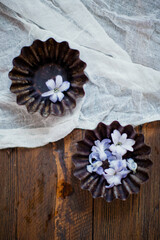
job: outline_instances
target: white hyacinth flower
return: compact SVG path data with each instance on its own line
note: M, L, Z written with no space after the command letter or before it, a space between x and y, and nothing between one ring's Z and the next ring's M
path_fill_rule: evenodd
M54 82L53 78L46 81L47 88L48 86L49 91L42 93L41 97L46 97L50 96L50 100L55 103L55 102L60 101L64 98L64 96L63 92L68 90L70 86L70 82L66 81L63 82L62 76L58 75L57 75Z
M126 160L115 160L110 163L110 167L109 168L104 170L104 174L103 175L107 181L107 183L110 185L105 187L107 188L110 188L114 186L116 186L120 184L121 184L121 179L126 177L130 172L131 171L126 168Z
M93 172L97 172L100 176L102 174L103 170L101 166L102 166L102 162L99 158L98 154L94 152L92 152L89 156L89 160L90 164L88 165L87 166L87 171L91 173Z
M98 140L97 140L93 143L95 143L95 146L92 147L91 151L98 154L99 157L101 161L105 161L111 154L109 150L108 152L108 150L110 146L109 143L112 141L109 139L103 139L102 141Z
M122 156L126 154L127 150L129 151L133 151L133 147L131 147L135 144L135 140L131 139L127 139L127 134L125 133L124 132L121 136L121 133L117 130L115 129L111 135L113 143L109 148L111 152L112 150L112 154L117 155L117 154Z

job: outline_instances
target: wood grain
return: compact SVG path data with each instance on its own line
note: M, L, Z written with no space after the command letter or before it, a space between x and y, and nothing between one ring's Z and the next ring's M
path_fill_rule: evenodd
M17 202L16 204L17 198L17 186L16 161L16 149L8 149L6 150L1 150L0 153L0 239L4 240L5 239L9 240L16 239L17 231Z
M85 192L80 189L78 180L74 178L72 172L73 168L72 167L73 165L71 159L72 151L74 151L74 146L76 141L82 139L82 131L75 131L74 133L69 135L63 140L56 142L56 150L54 147L53 151L54 155L56 153L57 177L57 190L56 207L57 215L55 221L55 230L54 239L58 239L62 240L69 239L76 239L74 240L83 239L88 239L88 240L92 239L92 203L93 201L91 197L88 192Z
M72 152L75 150L75 143L79 140L83 138L84 131L80 130L75 130L65 138L55 143L50 143L43 147L32 149L21 148L1 150L0 153L0 240L88 240L92 239L97 240L122 240L159 240L160 238L160 174L160 122L154 122L137 127L138 132L142 132L145 136L145 142L152 147L151 157L153 164L150 173L150 180L142 186L139 194L131 196L127 201L122 201L116 200L111 203L107 203L102 199L93 200L89 192L80 189L79 181L73 175L73 165L71 159Z
M89 193L80 190L78 180L73 177L71 155L76 141L82 138L83 131L75 131L66 138L55 143L51 143L43 147L33 149L19 148L11 150L1 150L0 153L0 214L0 240L51 240L56 239L60 240L69 239L92 239L92 203L93 201Z

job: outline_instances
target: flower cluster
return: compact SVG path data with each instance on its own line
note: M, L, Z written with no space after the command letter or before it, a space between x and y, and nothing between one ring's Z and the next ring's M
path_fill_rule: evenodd
M54 82L53 78L46 81L46 86L48 87L49 91L42 93L41 97L47 97L49 96L51 101L55 103L55 102L60 101L64 98L64 96L63 92L68 90L70 86L70 82L66 81L63 82L62 76L58 75L57 75Z
M127 138L127 134L125 133L121 134L118 130L115 129L111 135L112 141L109 139L104 139L101 141L97 140L94 142L96 146L92 146L91 153L89 156L89 165L87 165L87 171L91 173L94 172L100 175L103 175L107 182L106 188L110 188L114 186L114 185L118 185L121 184L121 180L124 178L132 171L135 173L137 168L137 163L131 158L127 159L123 159L123 157L127 152L128 151L133 151L133 146L136 142L132 139ZM109 167L105 169L102 164L106 161L107 161Z

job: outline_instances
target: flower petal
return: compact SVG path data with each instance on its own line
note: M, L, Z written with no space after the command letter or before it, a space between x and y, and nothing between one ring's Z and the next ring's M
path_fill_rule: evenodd
M92 165L92 152L89 156L89 161Z
M87 171L91 173L92 173L93 169L93 166L91 165L87 165Z
M127 134L125 133L123 133L120 138L119 141L120 142L123 144L123 142L124 144L127 138Z
M50 79L45 82L47 83L45 83L49 90L53 90L55 87L55 81L52 79Z
M66 81L64 81L60 87L59 88L59 89L61 92L66 91L68 90L70 86L70 82Z
M114 155L112 155L108 157L108 162L110 163L112 161L116 160L118 158Z
M99 160L100 160L99 157L98 153L94 152L92 152L89 156L89 161L92 165L93 162L92 159Z
M125 150L126 149L129 151L133 152L134 148L133 150L133 147L130 146L126 144L126 145L123 146Z
M47 97L53 95L53 90L51 90L46 92L45 92L40 95L43 97Z
M98 153L98 147L94 146L92 146L91 151L96 152L94 153Z
M131 147L135 144L135 140L131 139L126 139L125 143L121 146L124 146L122 147L130 151L133 151L133 147Z
M116 153L122 156L126 154L127 150L122 147L124 146L116 146Z
M127 167L134 172L135 172L137 168L137 164L133 159L129 158L128 160L127 158Z
M114 179L113 181L114 185L118 185L121 184L121 176L117 175L116 176L115 174Z
M121 184L121 177L122 179L121 175L116 175L118 174L114 175L110 175L106 174L104 176L107 181L108 185L109 183L110 185L106 187L108 188L112 186Z
M98 168L99 167L103 164L102 163L101 161L97 161L92 164L92 165L95 170L95 172Z
M125 178L130 172L130 170L125 169L117 173L118 176L122 178Z
M101 167L99 167L96 172L97 174L102 175L103 173L103 168Z
M54 95L53 93L51 97L50 95L50 100L55 103L55 101L56 103L58 99L57 98L57 94L55 92Z
M111 175L113 176L106 174L105 176L105 180L106 179L108 184L113 184L114 186L114 180L115 176Z
M112 139L114 144L117 144L118 143L121 136L120 132L116 129L115 129L111 135Z
M106 150L105 151L106 156L107 154L107 158L113 155L112 154L110 151Z
M115 156L117 160L122 160L122 155L117 153L116 154Z
M111 185L106 185L105 188L111 188L115 185L113 184L109 184Z
M58 92L57 95L59 101L62 101L63 97L64 99L64 94L62 92Z
M112 168L107 168L109 169L105 169L104 172L106 173L105 175L107 178L108 175L113 176L115 174L115 170Z
M95 142L94 140L94 143L99 149L101 146L100 140L96 140Z
M101 161L105 161L107 158L107 154L103 151L99 150L99 157Z
M56 88L59 88L62 84L63 80L61 75L57 75L56 78Z
M130 158L126 160L128 161L127 162L131 164L132 163L135 161L131 158Z
M111 161L110 163L110 167L115 169L116 172L118 172L127 167L125 166L127 165L126 162L126 160L114 160L116 161Z
M110 145L108 144L112 141L109 139L103 139L101 142L102 145L104 150L108 149Z
M113 155L113 153L116 153L116 147L113 143L109 148Z
M114 146L116 145L112 144L109 149L111 150L113 155L119 155L124 156L122 155L126 154L127 150L121 146L117 145L119 146Z

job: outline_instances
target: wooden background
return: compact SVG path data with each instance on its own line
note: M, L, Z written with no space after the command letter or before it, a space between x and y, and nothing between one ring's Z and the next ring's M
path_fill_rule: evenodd
M93 200L89 192L80 189L79 181L73 175L73 165L71 159L71 155L75 148L75 142L83 137L84 131L80 130L75 130L63 140L54 143L50 143L45 146L34 149L19 148L0 150L0 240L69 240L67 239L76 240L122 240L156 240L160 239L160 155L160 122L153 122L136 128L137 132L142 132L145 136L145 142L152 147L151 157L153 164L150 173L150 178L148 182L142 185L140 193L129 197L127 201L116 200L111 203L107 203L102 199Z

